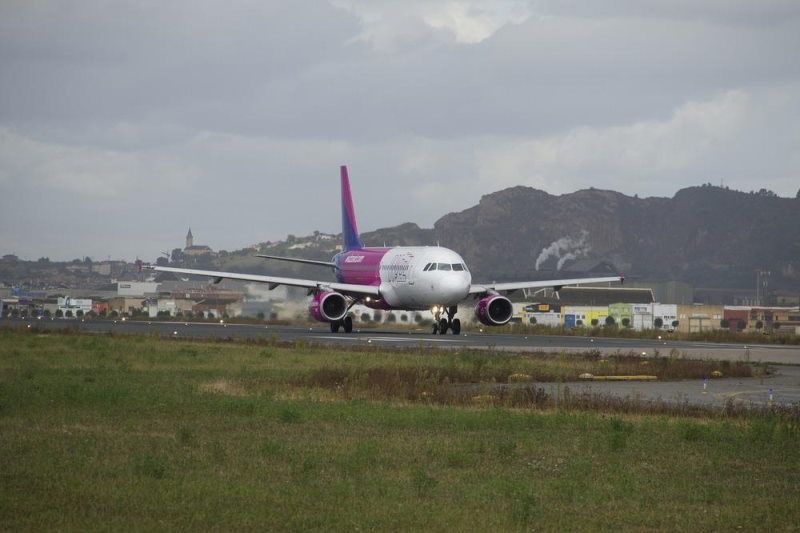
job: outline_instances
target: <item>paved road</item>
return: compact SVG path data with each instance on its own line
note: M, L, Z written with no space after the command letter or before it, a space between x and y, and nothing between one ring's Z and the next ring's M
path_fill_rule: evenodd
M239 324L128 321L60 319L25 320L17 319L0 319L0 327L5 325L17 327L32 324L42 328L76 328L90 332L114 331L129 334L155 334L174 337L195 338L272 339L283 341L304 340L308 342L338 346L369 344L384 346L491 349L515 351L581 352L595 348L603 353L627 352L668 355L674 350L687 357L757 361L784 364L800 364L800 346L726 344L682 341L575 337L563 336L527 336L510 334L476 333L463 333L459 336L447 335L432 335L426 330L357 329L351 334L332 334L326 326L309 327Z
M774 403L800 404L800 365L800 347L704 343L678 341L548 336L531 336L483 333L468 333L457 336L440 336L421 331L367 329L347 334L332 334L327 328L317 327L246 325L236 324L127 321L41 320L0 319L0 326L25 327L29 324L42 328L76 328L84 331L100 333L111 331L128 334L152 334L180 338L274 339L282 341L304 340L308 342L336 346L369 345L393 347L426 347L488 349L515 351L580 352L595 348L603 353L630 352L667 355L674 349L687 356L725 360L740 360L748 357L752 361L771 362L776 374L765 378L721 379L709 381L705 390L700 380L669 382L584 382L567 384L574 391L591 391L647 399L721 405L729 398L761 404L768 403L771 388ZM547 384L553 390L564 385Z

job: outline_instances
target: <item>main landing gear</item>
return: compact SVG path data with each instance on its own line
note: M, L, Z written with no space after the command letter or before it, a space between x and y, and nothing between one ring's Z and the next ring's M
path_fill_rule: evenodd
M438 334L445 335L448 329L451 330L454 335L459 335L461 328L460 320L453 317L457 312L457 306L451 306L446 309L447 318L441 317L442 312L442 308L437 308L434 314L433 334Z
M330 322L330 328L332 333L338 333L339 329L343 328L345 333L351 333L353 325L351 316L347 316L341 320Z

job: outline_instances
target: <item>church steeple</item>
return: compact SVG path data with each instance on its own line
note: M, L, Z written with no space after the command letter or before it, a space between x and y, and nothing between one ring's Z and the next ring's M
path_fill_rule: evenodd
M187 234L186 237L186 248L191 248L193 245L193 237L190 226Z

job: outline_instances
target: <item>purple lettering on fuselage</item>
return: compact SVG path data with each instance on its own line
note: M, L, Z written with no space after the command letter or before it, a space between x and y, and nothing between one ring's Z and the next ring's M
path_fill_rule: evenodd
M380 261L391 248L364 248L337 255L335 259L336 267L336 276L338 280L343 283L370 285L378 285L381 283L380 272Z

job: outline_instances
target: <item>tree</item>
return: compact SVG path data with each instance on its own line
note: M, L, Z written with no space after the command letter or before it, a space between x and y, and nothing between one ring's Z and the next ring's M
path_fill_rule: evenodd
M781 323L779 322L774 322L773 325L773 331L778 330L780 329L781 325Z
M363 322L370 322L370 317L369 313L365 312L361 314L360 319Z
M61 309L57 309L56 312L55 316L59 318L62 317L63 317L63 311Z
M156 260L156 265L161 266L166 266L170 263L169 262L168 258L164 256L159 256Z
M69 318L73 317L73 313L72 310L68 309L65 313L65 317Z
M529 319L529 323L533 325L534 325L538 322L537 321L536 317L530 317Z
M626 328L630 326L630 319L626 317L624 318L623 318L621 322L623 327L627 327Z
M755 327L757 330L761 330L762 329L764 325L763 321L759 320L758 320L755 325Z
M84 313L84 311L80 309L76 311L76 316L79 318L83 317Z
M730 321L726 319L722 319L720 322L720 327L725 329L729 329L730 327Z
M408 320L408 315L406 314L402 314L400 318L402 322L407 322Z
M673 328L677 328L679 326L679 322L678 320L674 320L671 324Z
M11 315L13 318L17 318L19 315L19 310L17 309L12 309L11 311Z
M599 325L599 319L595 318L591 320L591 324L594 328L595 327Z
M43 316L48 317L52 316L51 315L51 311L49 309L45 309L43 312Z
M605 325L610 327L611 326L615 326L616 324L616 322L613 316L607 316L605 319Z
M257 318L260 320L264 320L265 318L265 314L263 311L259 311L257 314Z
M658 329L660 329L663 327L664 321L663 323L663 318L659 317L656 317L654 320L654 327Z
M386 322L392 323L396 322L396 315L393 313L389 312L387 315Z

